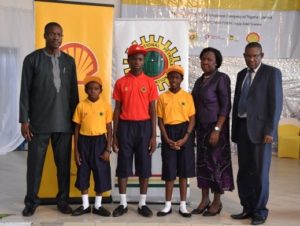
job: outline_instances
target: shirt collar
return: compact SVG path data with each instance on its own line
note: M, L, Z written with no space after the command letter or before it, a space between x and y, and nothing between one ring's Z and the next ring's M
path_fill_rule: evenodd
M88 97L84 100L87 102L93 104L99 103L101 100L100 96L99 98L96 102L92 102L92 101L88 99Z
M254 69L253 70L256 75L257 72L260 68L262 64L261 62L258 67ZM248 68L247 67L247 71L250 71L252 69Z
M144 72L142 72L138 75L137 76L132 74L130 71L125 75L132 77L137 78L144 75Z
M44 47L43 51L45 54L46 55L50 57L55 57L56 58L60 57L61 53L61 51L59 51L57 55L51 55L48 53L47 52Z
M167 91L169 94L176 95L182 92L182 88L180 86L180 90L176 93L171 92L169 89Z

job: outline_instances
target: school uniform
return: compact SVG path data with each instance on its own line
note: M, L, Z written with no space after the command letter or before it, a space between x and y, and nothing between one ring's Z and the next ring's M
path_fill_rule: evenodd
M95 102L90 101L88 98L78 104L73 117L74 122L80 125L80 128L78 142L78 148L82 162L77 171L77 177L75 185L79 190L84 190L89 188L89 181L91 170L93 173L95 184L95 192L101 193L111 189L111 178L110 163L100 158L100 157L105 151L107 146L106 133L107 133L106 126L107 124L112 122L112 111L111 106L100 99Z
M121 111L118 126L117 135L119 146L116 175L121 178L126 178L133 175L132 162L133 164L133 153L135 156L135 174L142 178L149 178L151 175L151 157L148 149L152 131L151 119L149 111L149 106L151 102L156 100L158 96L157 89L154 81L143 73L137 76L134 75L129 72L117 81L114 88L113 99L121 103Z
M162 119L168 136L171 140L176 141L183 138L187 132L188 127L189 123L189 117L195 115L195 109L193 100L192 95L182 89L176 93L172 93L171 91L167 91L159 96L157 107L157 116ZM175 180L177 176L183 178L195 177L195 167L194 144L194 132L189 135L188 141L182 146L180 150L172 150L162 137L162 149L161 153L162 157L162 180L168 181L171 180Z

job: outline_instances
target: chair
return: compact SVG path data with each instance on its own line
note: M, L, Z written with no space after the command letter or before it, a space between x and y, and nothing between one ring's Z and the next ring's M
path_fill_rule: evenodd
M294 118L283 118L279 121L278 132L278 157L288 157L298 159L300 158L300 121Z

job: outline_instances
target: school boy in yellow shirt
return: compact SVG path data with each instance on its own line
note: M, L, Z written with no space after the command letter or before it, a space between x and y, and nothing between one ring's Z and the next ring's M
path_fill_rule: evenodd
M167 69L167 77L169 81L170 87L168 91L160 95L158 101L157 108L158 124L160 128L162 137L162 149L161 153L162 157L162 180L165 180L165 194L166 198L165 207L157 213L157 216L164 216L172 212L171 202L174 182L177 176L179 177L180 191L180 203L179 214L184 217L191 217L191 213L186 209L187 178L195 177L195 167L194 144L194 135L193 131L195 124L195 109L193 99L191 95L180 88L180 85L183 80L184 74L184 69L178 65L173 65Z
M84 82L85 86L85 92L89 96L78 104L73 117L73 121L76 123L75 134L75 160L78 167L77 174L77 179L75 185L81 192L82 196L82 205L73 211L72 215L77 216L91 212L91 208L89 202L88 192L90 176L92 170L96 187L94 189L96 193L95 202L92 213L102 216L110 216L110 212L101 205L102 199L102 193L111 189L111 173L109 160L111 151L112 131L112 111L111 106L100 98L100 94L102 91L102 82L100 78L95 76L91 76L86 78Z

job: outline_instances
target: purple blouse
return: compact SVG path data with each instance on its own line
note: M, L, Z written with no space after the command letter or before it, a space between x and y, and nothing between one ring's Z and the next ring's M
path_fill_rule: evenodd
M213 75L204 82L204 74L196 81L193 89L192 94L194 100L196 111L196 124L201 123L207 123L216 122L219 116L223 116L228 117L231 109L231 98L230 79L228 75L222 72L216 71Z

